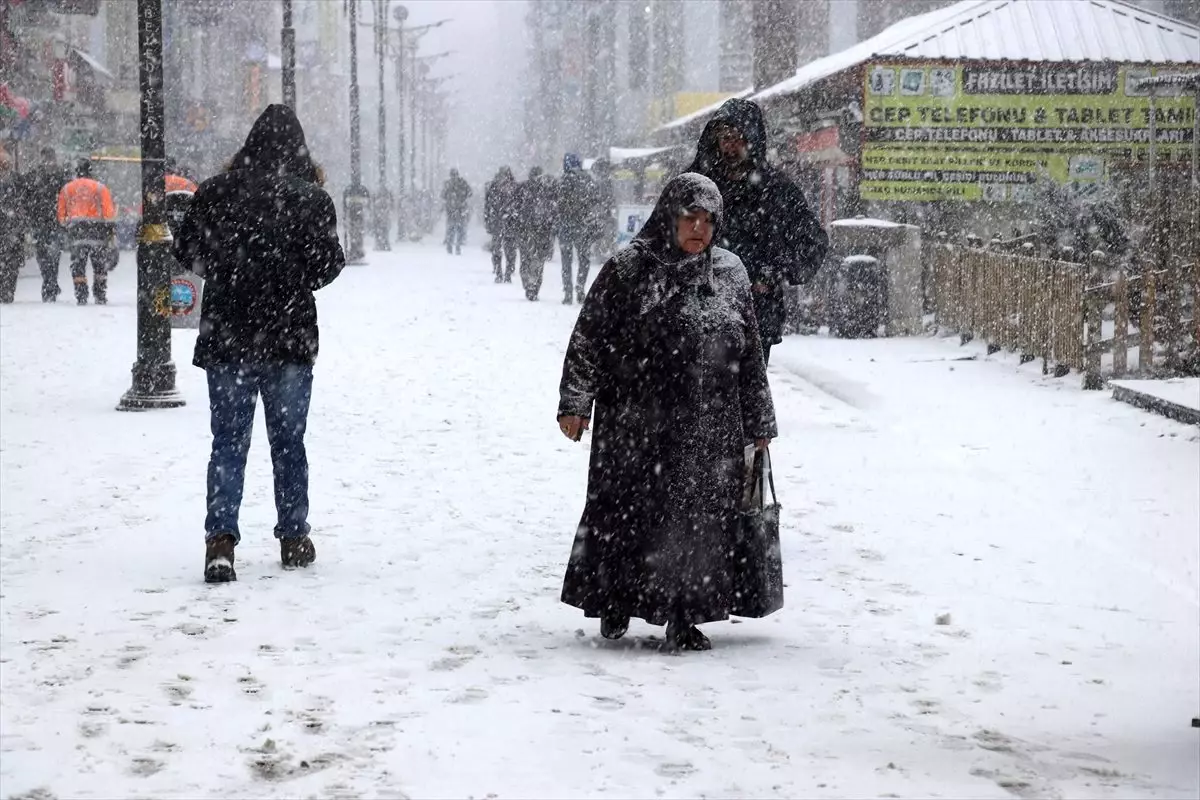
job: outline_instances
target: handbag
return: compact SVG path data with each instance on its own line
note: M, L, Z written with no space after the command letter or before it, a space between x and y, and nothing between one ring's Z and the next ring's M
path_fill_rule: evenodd
M755 618L764 617L782 608L784 604L782 561L779 530L780 508L776 497L769 451L756 449L750 471L732 552L733 592L730 613L735 616ZM768 487L770 491L771 503L766 502Z

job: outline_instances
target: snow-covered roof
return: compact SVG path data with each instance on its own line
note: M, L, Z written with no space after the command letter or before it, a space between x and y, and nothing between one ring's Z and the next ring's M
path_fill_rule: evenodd
M952 5L901 20L874 37L801 67L795 76L758 92L750 99L761 100L789 94L876 57L1042 61L1114 61L1144 63L1194 63L1200 60L1200 28L1151 12L1118 0L963 0Z
M724 102L729 99L728 97L690 113L674 119L655 129L659 131L672 130L692 122L711 115L717 111ZM749 88L735 94L730 95L730 97L745 98L753 94L753 89Z

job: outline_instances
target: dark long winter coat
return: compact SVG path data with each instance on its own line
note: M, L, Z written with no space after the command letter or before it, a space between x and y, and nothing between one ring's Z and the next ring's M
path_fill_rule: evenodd
M766 163L767 137L762 112L758 105L748 100L734 98L725 102L706 126L699 140L696 158L689 170L710 177L719 186L725 205L725 226L719 245L735 253L743 262L752 283L769 286L768 292L755 295L755 307L764 344L781 342L785 311L784 286L808 283L820 268L828 246L827 235L806 202L802 191L788 176ZM720 157L716 131L721 125L729 125L741 132L748 145L751 169L740 178L729 175Z
M573 241L589 238L595 229L595 219L598 211L599 199L597 188L590 175L579 167L574 167L565 171L558 183L558 212L559 232L563 238Z
M540 253L547 259L550 254L558 218L557 188L554 179L543 173L540 168L535 167L530 170L528 179L520 184L519 197L520 216L519 235L521 246Z
M269 106L256 122L229 170L204 182L192 200L175 241L174 257L206 279L201 321L193 362L198 367L241 362L313 363L318 353L319 337L314 291L327 285L339 275L346 261L337 234L336 210L331 197L316 183L318 172L308 153L301 124L289 107L277 104Z
M24 200L26 218L31 229L38 235L58 232L61 227L57 218L57 200L60 191L68 181L66 170L59 166L43 164L23 175L20 185Z
M486 185L484 200L484 219L487 232L494 236L516 236L520 214L519 201L520 185L515 181L512 171L507 167L502 167L495 178Z
M720 218L721 200L715 185L704 177L687 173L671 181L636 240L604 265L582 308L565 357L558 413L592 418L592 442L587 499L564 581L562 600L596 617L609 609L657 624L677 620L694 624L727 618L731 605L731 546L738 521L745 447L752 439L776 436L774 412L745 268L734 254L714 246L700 256L687 256L675 245L674 222L683 210L702 207Z

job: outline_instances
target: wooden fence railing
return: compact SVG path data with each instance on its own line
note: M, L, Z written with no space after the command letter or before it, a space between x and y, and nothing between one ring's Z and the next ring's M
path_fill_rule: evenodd
M1057 373L1083 368L1083 299L1086 286L1086 269L1081 265L1047 259L936 243L930 255L929 268L932 303L938 326L959 332L965 342L976 337L987 340L991 352L1005 349L1021 352L1023 362L1041 358L1046 372L1053 361Z
M987 341L989 353L1004 349L1021 354L1022 363L1042 358L1044 371L1061 377L1076 369L1084 373L1084 388L1102 388L1105 375L1124 376L1134 368L1140 374L1195 372L1200 363L1200 263L1172 262L1167 269L1148 269L1139 275L1110 267L1102 253L1093 253L1086 264L1037 257L1023 253L935 243L926 251L926 284L938 326L958 332L965 342L977 337ZM1012 249L1029 251L1029 245Z

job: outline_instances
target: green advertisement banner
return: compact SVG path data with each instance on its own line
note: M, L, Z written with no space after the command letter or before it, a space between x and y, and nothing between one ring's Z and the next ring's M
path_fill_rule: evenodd
M1148 151L1151 131L1151 98L1140 82L1157 71L1149 68L1115 64L1047 64L1043 65L880 63L865 68L862 174L859 189L864 200L958 200L1025 201L1038 180L1052 179L1060 183L1104 181L1111 161L1131 159ZM1160 89L1153 106L1155 145L1164 154L1190 152L1196 111L1194 95ZM1174 68L1163 72L1184 72L1189 69Z

